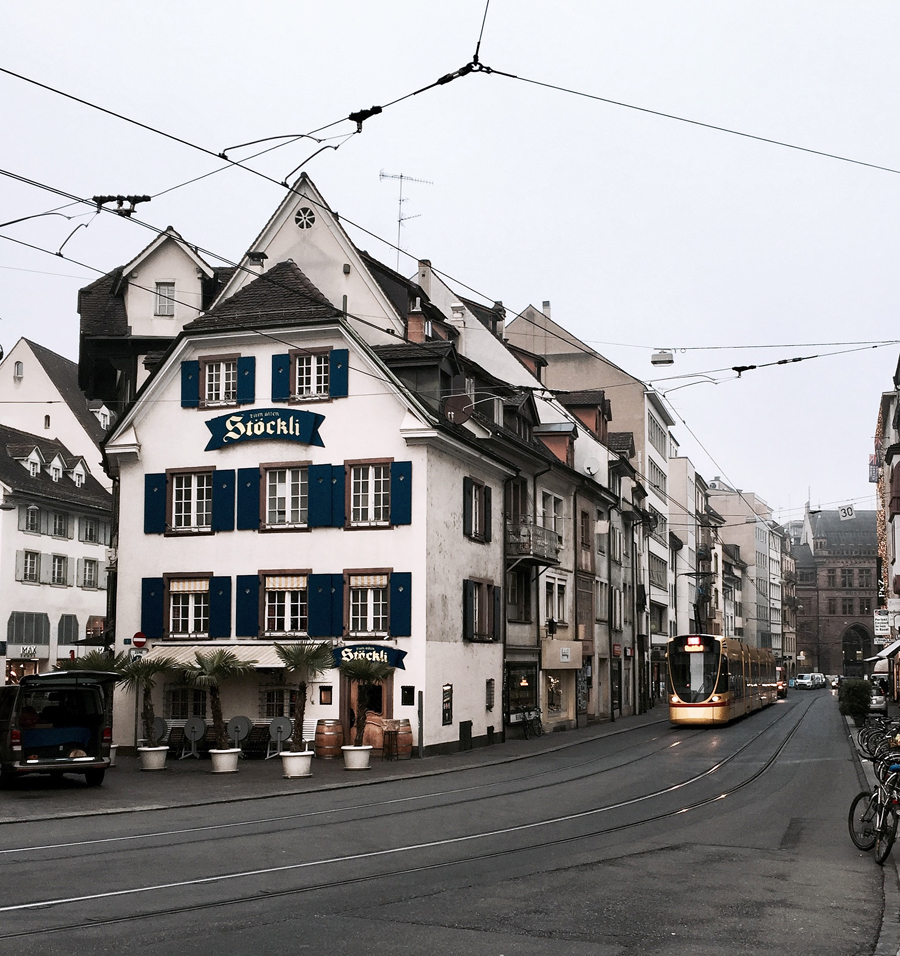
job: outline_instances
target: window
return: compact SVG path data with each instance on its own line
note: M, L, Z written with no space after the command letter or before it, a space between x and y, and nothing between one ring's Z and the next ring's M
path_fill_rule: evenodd
M161 316L174 316L175 312L175 282L157 282L155 286L156 291L155 300L155 314Z
M558 534L562 543L563 531L563 498L550 493L544 492L542 495L542 523L544 528L554 531Z
M76 471L73 475L73 479L76 486L78 488L82 487L84 480L84 476L82 472Z
M77 616L72 614L61 614L58 625L58 645L74 644L79 638L79 628Z
M842 609L840 614L844 615L851 616L854 614L854 600L851 598L841 598L841 605Z
M99 568L98 561L94 559L84 559L83 570L83 587L88 588L97 588L99 585Z
M265 575L265 636L304 635L308 632L308 599L307 578L305 574Z
M350 525L355 526L389 525L391 517L391 468L390 463L357 465L351 467L351 504Z
M623 536L621 530L614 527L610 529L610 557L613 562L621 564L623 559Z
M500 640L502 623L500 609L501 589L489 581L479 580L465 580L464 585L463 603L464 615L464 625L463 636L465 640L477 642L494 642Z
M308 503L309 491L307 466L289 467L266 470L266 522L268 527L306 527L308 520Z
M60 466L56 465L51 465L51 480L58 483L62 475L62 471Z
M175 474L172 477L172 515L171 528L176 531L202 531L211 529L212 513L212 499L213 477L211 472Z
M349 575L349 631L352 636L387 636L388 628L388 587L389 579L387 574L374 574L370 575Z
M520 569L515 569L507 573L507 613L509 620L519 622L527 622L531 620L531 603L530 599L531 587L531 571Z
M663 544L668 548L669 544L668 537L668 524L666 516L665 516L651 505L648 508L651 519L652 536L658 541Z
M567 609L567 586L565 580L548 576L545 582L545 620L553 620L558 623L564 624L568 620Z
M23 568L21 580L30 583L38 583L40 578L40 553L32 551L25 551Z
M853 568L840 568L841 576L841 588L853 588Z
M485 685L485 709L489 711L493 710L495 702L495 678L487 678Z
M859 587L869 589L873 588L873 572L871 568L859 568Z
M13 644L48 645L50 638L50 626L48 614L43 612L32 612L12 611L9 616L7 630L7 642Z
M833 568L829 568L826 573L827 577L827 587L836 587L836 570Z
M290 688L274 687L260 690L260 719L269 720L278 717L294 718L296 710L297 690Z
M861 616L873 613L873 599L869 597L862 597L859 602L859 612Z
M649 483L665 498L667 491L667 479L666 475L653 459L649 459Z
M667 450L666 431L652 413L648 412L648 437L651 444L664 458L667 456Z
M44 428L49 430L50 426L50 415L45 415L44 418Z
M64 513L54 512L53 515L53 529L52 534L56 537L68 537L68 515Z
M609 617L609 583L602 581L596 581L596 591L595 612L597 621L607 621Z
M491 488L475 478L467 477L463 479L463 531L466 536L486 543L492 540L491 528L492 520L492 495Z
M653 553L649 554L649 576L651 585L664 589L667 589L668 567L667 562Z
M330 366L330 355L327 353L297 354L294 359L294 381L293 394L299 398L329 398Z
M233 404L237 402L238 363L236 357L226 359L201 361L200 365L202 378L201 391L205 405L212 405Z
M833 615L837 613L837 605L836 598L829 597L827 600L827 612L829 615Z
M90 543L97 543L99 540L99 523L97 519L89 518L82 518L80 527L81 531L80 539L85 542Z
M528 495L527 483L519 479L511 479L506 485L506 515L507 521L517 524L522 521L526 520L529 514Z
M208 579L171 579L168 584L169 596L169 637L206 637L209 632L209 616L210 608Z
M168 719L173 720L185 721L194 717L206 719L206 691L185 687L174 686L167 688L166 701L166 715Z
M33 533L40 533L41 527L41 514L40 509L35 506L29 506L25 512L24 526L23 530Z
M40 466L39 462L35 461L29 461L29 470L31 477L37 477L40 472Z
M67 582L68 560L66 556L58 555L52 555L51 578L50 584L58 586L65 586Z

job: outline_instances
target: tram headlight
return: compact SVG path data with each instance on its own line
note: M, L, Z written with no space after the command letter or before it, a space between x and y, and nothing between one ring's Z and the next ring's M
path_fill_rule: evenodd
M676 695L672 695L671 699L670 697L670 702L673 704L677 704L680 702L678 696Z
M710 702L714 703L720 701L721 698L717 695L715 695L710 698Z

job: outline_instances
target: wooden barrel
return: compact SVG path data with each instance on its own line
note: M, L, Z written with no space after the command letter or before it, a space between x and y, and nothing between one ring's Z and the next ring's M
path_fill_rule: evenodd
M343 743L343 732L340 720L324 719L319 719L316 724L314 747L316 757L324 759L336 759L342 756L341 747Z
M413 738L410 721L406 718L395 721L398 730L397 747L397 755L398 759L410 759L412 755Z
M380 716L372 714L368 714L363 739L363 744L373 747L372 757L380 757L382 753L383 743L384 720Z

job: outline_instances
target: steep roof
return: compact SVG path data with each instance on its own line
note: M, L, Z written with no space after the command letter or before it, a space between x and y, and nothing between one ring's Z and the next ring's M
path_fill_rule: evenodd
M122 267L117 268L78 291L78 310L81 320L81 335L126 336L129 332L124 299L124 287Z
M184 326L186 332L229 329L253 329L315 323L340 317L343 313L329 301L291 259L277 264L205 314Z
M857 547L869 549L874 552L877 548L877 512L873 510L855 511L855 518L842 520L837 510L824 510L817 513L810 513L810 524L814 538L824 538L829 549L836 547Z
M610 450L619 455L630 459L636 454L633 432L610 432L607 441L607 446Z
M14 493L63 502L71 505L112 510L112 494L106 491L93 475L88 474L80 489L68 477L56 482L42 469L35 477L18 459L28 456L34 448L38 449L45 462L51 462L58 454L68 468L74 467L83 458L74 454L61 442L18 430L4 425L0 425L0 481Z
M76 363L30 340L25 339L37 359L84 430L98 448L105 431L96 416L91 412L89 403L78 385L78 367ZM90 404L96 407L101 403L94 402Z

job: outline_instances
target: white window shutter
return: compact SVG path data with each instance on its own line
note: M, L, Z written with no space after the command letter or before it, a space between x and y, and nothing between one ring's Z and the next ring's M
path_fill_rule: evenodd
M84 586L84 558L78 558L76 568L76 584L79 588Z
M24 569L25 553L23 549L16 552L15 565L15 579L18 581L22 581L24 577Z
M108 569L108 562L100 562L98 580L98 587L103 590L107 589Z
M42 553L40 556L39 581L43 584L49 584L51 580L52 568L52 555Z
M75 568L74 563L69 557L66 561L66 586L71 588L74 584L75 574Z
M67 535L70 540L74 538L76 518L74 515L67 515Z

